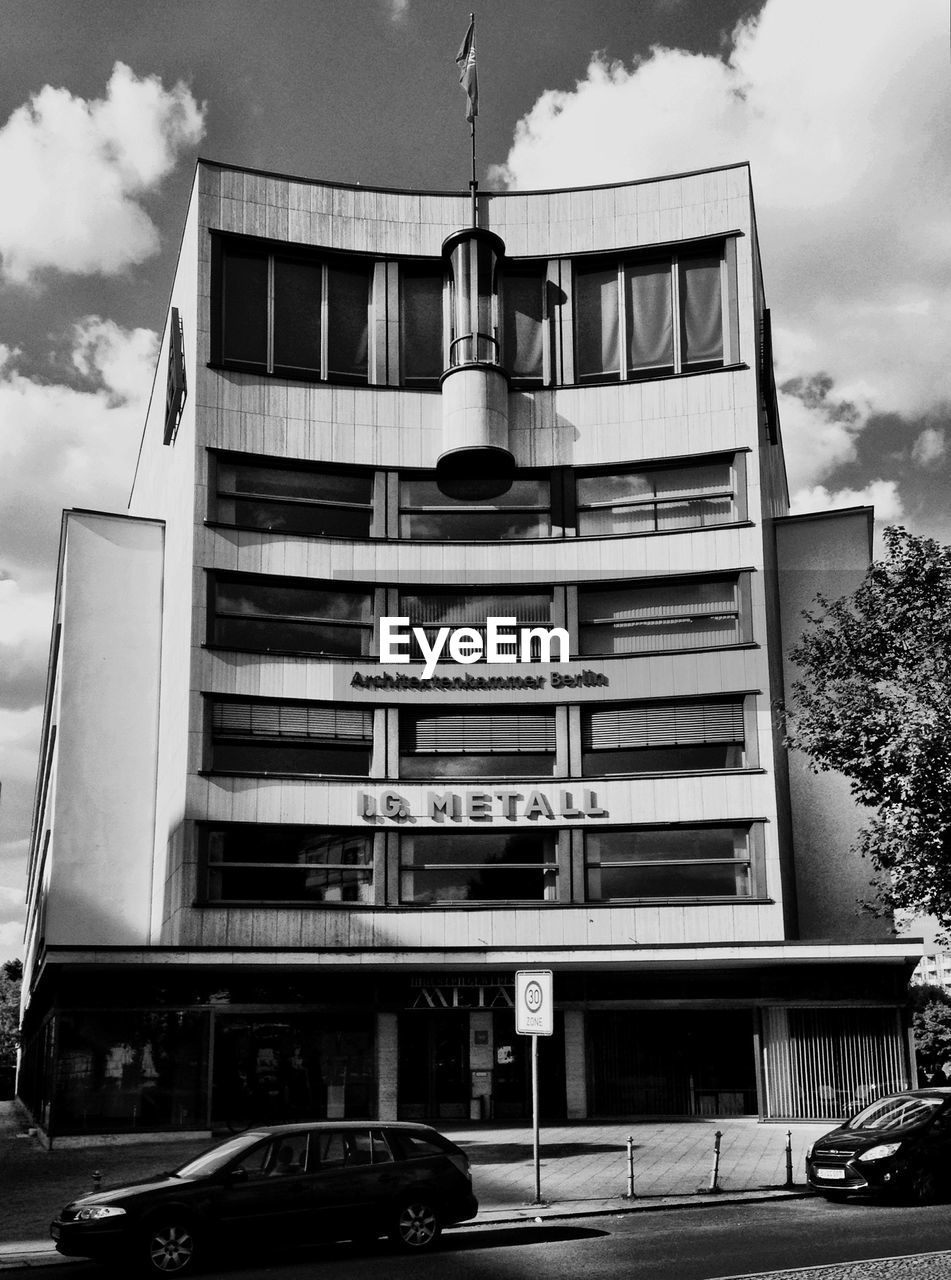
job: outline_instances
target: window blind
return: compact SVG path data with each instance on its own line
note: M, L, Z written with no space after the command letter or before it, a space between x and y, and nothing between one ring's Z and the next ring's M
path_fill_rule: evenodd
M583 750L613 750L705 743L735 742L744 740L742 701L724 702L663 703L611 708L593 711L585 715L582 728Z
M551 596L547 594L482 594L452 595L441 593L426 594L400 595L400 608L402 615L410 617L410 625L429 626L445 625L455 627L468 625L484 631L487 617L516 617L518 625L551 624Z
M416 753L482 754L489 753L547 752L555 750L555 723L553 714L458 714L435 716L421 716L403 725L403 751Z
M215 734L291 738L330 739L341 741L368 742L372 740L372 711L315 706L304 704L271 704L267 703L215 701L212 705L212 726Z

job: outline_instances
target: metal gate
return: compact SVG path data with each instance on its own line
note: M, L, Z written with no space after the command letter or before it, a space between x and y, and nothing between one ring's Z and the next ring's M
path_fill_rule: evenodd
M770 1118L805 1118L838 1119L855 1111L873 1098L908 1086L907 1052L898 1009L767 1008L763 1011L764 1039L763 1059L766 1088L766 1115Z

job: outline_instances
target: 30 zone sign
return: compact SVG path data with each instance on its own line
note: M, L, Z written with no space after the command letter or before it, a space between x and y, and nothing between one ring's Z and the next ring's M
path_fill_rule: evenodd
M540 1035L549 1036L553 1034L553 988L552 970L536 970L532 971L516 971L515 979L516 1032L521 1035Z

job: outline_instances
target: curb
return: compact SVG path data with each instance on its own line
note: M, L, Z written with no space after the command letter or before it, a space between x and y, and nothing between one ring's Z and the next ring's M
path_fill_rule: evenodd
M455 1225L447 1230L460 1230L536 1224L540 1222L592 1217L611 1217L641 1212L661 1212L687 1208L706 1208L724 1205L752 1204L808 1197L811 1193L804 1189L783 1189L767 1189L744 1192L699 1192L687 1195L637 1198L633 1201L622 1199L593 1202L585 1201L574 1203L567 1201L481 1210L475 1219ZM37 1268L79 1263L86 1260L62 1256L44 1241L0 1243L0 1270L19 1268Z

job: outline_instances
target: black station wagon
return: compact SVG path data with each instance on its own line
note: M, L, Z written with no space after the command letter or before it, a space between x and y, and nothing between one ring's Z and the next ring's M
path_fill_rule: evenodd
M478 1210L466 1154L434 1129L421 1124L328 1122L260 1127L231 1138L176 1169L141 1182L104 1189L70 1202L50 1226L58 1251L66 1256L143 1265L155 1275L180 1276L242 1238L280 1245L349 1239L359 1241L389 1236L397 1246L412 1253L436 1244L443 1226L473 1218Z

